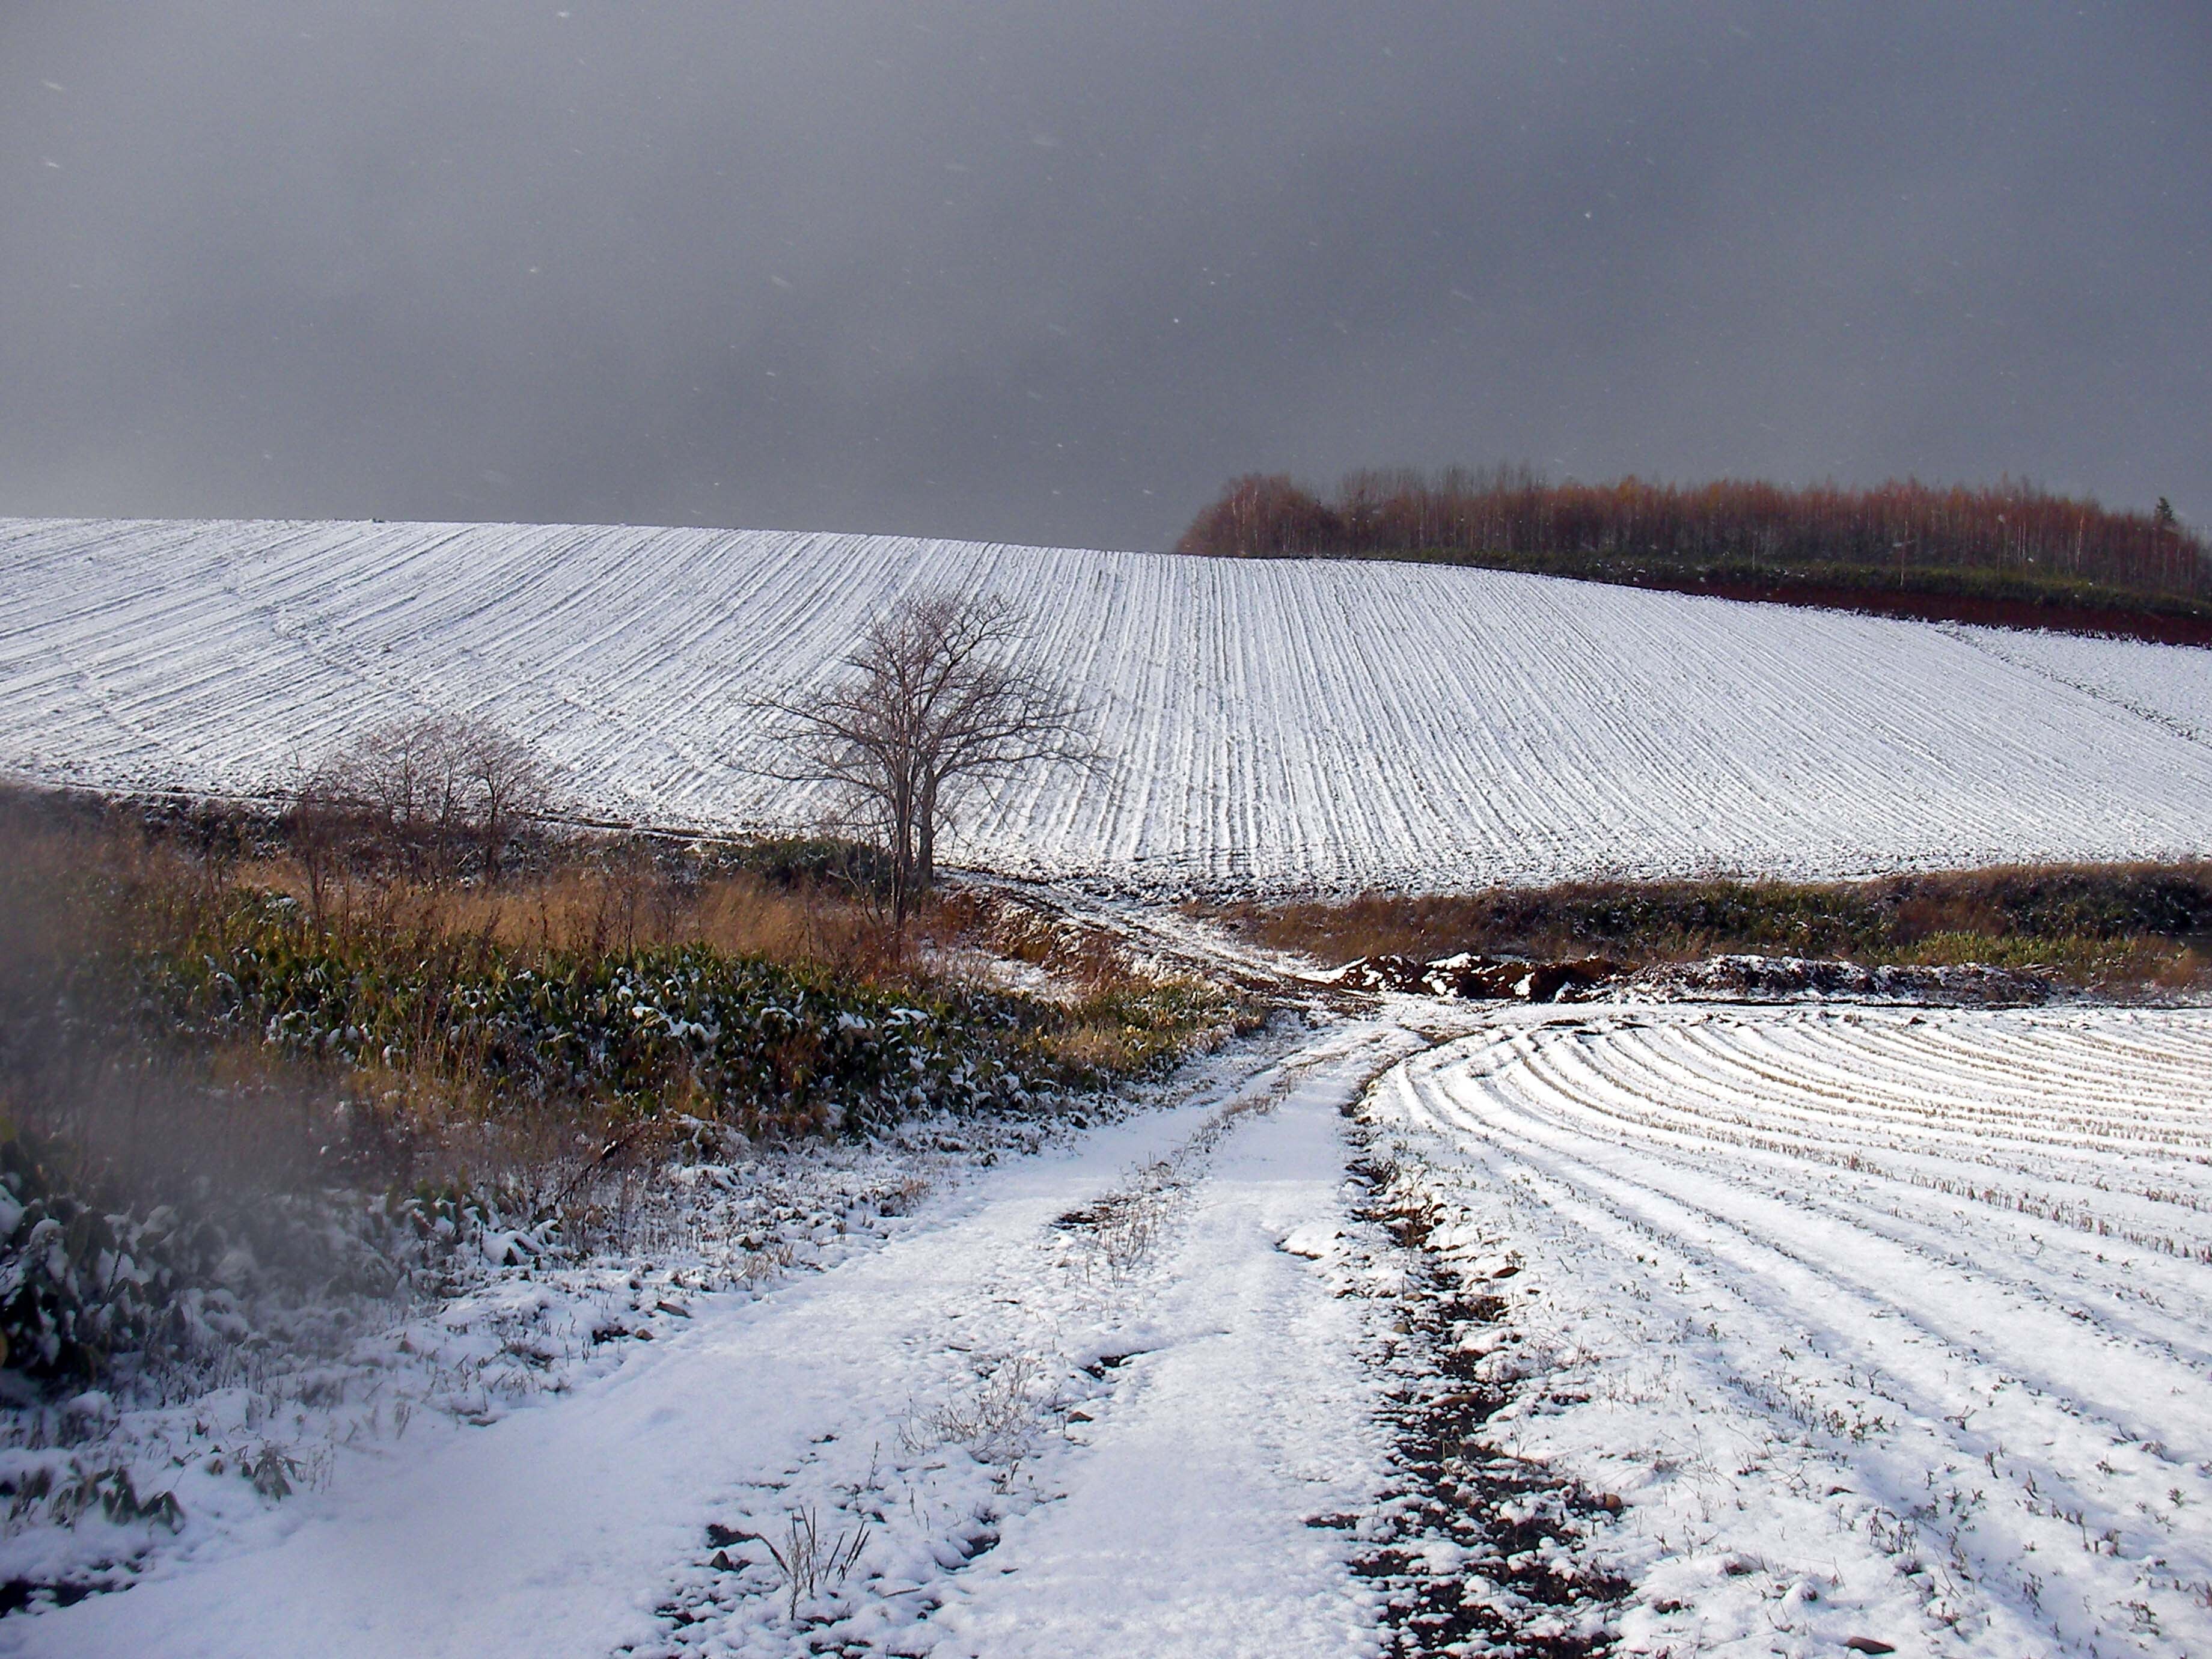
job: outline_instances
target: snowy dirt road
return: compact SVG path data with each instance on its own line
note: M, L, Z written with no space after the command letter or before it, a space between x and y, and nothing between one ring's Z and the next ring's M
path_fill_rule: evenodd
M1356 1510L1375 1492L1386 1455L1358 1352L1360 1313L1284 1240L1346 1223L1344 1108L1376 1073L1425 1041L1384 1020L1325 1026L1281 1053L1225 1068L1185 1103L979 1176L909 1236L761 1299L697 1305L688 1331L569 1395L482 1430L444 1429L381 1471L363 1469L295 1504L280 1540L162 1565L133 1589L0 1626L0 1650L30 1654L536 1656L835 1650L944 1654L1353 1654L1372 1648L1375 1618L1341 1533L1306 1524L1314 1512Z

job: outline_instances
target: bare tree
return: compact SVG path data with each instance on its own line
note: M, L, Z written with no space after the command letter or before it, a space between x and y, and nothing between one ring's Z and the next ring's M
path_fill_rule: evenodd
M522 820L549 810L552 791L550 768L532 747L489 720L478 718L431 715L392 723L356 738L317 769L301 793L302 821L343 817L398 854L409 866L434 877L449 875L467 848L474 848L487 879L497 879L506 849Z
M488 879L497 881L506 849L523 821L550 811L554 792L552 769L542 755L532 745L489 721L473 720L457 723L453 731L459 742L459 760L470 826Z
M325 769L339 797L352 805L362 823L398 851L408 867L434 875L442 874L450 857L460 815L461 785L456 736L443 717L428 716L396 721L365 733L333 756Z
M872 621L845 662L847 674L828 688L766 700L797 763L773 776L835 785L879 838L890 859L894 920L901 927L933 882L938 833L966 792L1036 763L1089 757L1084 708L1078 700L1016 657L1029 635L1019 614L1005 600L940 589L910 597Z

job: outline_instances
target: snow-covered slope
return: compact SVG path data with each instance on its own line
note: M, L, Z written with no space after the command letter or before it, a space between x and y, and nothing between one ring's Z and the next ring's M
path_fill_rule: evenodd
M2001 659L2041 672L2053 681L2100 698L2203 743L2212 743L2212 652L2175 648L2142 642L1986 629L1961 630L1979 647Z
M2197 707L2212 654L2082 641L2051 662L2000 655L1961 630L1482 572L1372 564L1251 562L830 535L551 526L0 520L0 769L50 780L244 791L267 786L363 727L424 708L487 712L538 742L564 765L580 804L611 816L729 828L808 825L826 804L763 775L773 762L752 699L831 671L867 615L911 586L950 584L1002 592L1035 616L1038 651L1097 701L1107 763L1088 772L1036 773L970 806L950 841L954 858L1011 871L1147 885L1423 886L1707 869L1835 875L1900 864L2197 854L2212 843L2212 752L2199 725L2106 688L2170 685Z

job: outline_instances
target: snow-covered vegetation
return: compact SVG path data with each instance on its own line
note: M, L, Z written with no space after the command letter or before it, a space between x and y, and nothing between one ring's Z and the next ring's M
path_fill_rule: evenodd
M942 850L948 860L1146 889L1464 888L1486 882L1717 869L1823 877L1910 866L2201 854L2212 804L2212 751L2188 729L2203 653L2096 641L2070 643L2063 674L2003 655L1960 629L1468 570L1223 560L806 534L547 526L13 521L1 525L0 767L52 781L246 793L278 785L362 730L428 712L489 716L557 763L580 808L611 817L739 828L809 828L830 798L789 787L759 701L829 678L867 620L906 591L951 588L1005 598L1036 623L1036 656L1097 705L1099 767L1025 773L964 811Z
M376 1468L616 1375L630 1359L690 1328L696 1311L743 1305L798 1276L825 1270L910 1228L909 1212L981 1162L1039 1146L1037 1125L930 1115L871 1146L817 1143L692 1160L638 1188L621 1220L580 1250L527 1216L503 1216L482 1201L410 1206L365 1229L335 1205L316 1218L385 1271L381 1283L322 1281L303 1299L234 1232L224 1283L191 1284L177 1307L209 1340L170 1341L156 1364L135 1366L102 1389L61 1388L7 1413L0 1447L0 1557L7 1565L8 1608L46 1607L131 1585L149 1572L270 1541L319 1494L356 1486ZM298 1249L303 1230L263 1221L258 1242Z

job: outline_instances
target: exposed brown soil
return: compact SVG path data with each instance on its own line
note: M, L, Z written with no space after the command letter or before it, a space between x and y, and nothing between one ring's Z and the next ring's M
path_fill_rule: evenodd
M1459 1340L1469 1328L1510 1322L1504 1298L1464 1285L1429 1246L1436 1215L1392 1188L1389 1171L1361 1158L1351 1169L1363 1192L1355 1212L1387 1230L1406 1263L1400 1384L1386 1408L1401 1487L1384 1506L1385 1526L1354 1555L1353 1571L1382 1592L1385 1651L1395 1659L1477 1652L1534 1659L1589 1659L1617 1650L1613 1617L1632 1588L1597 1555L1620 1498L1589 1491L1539 1463L1506 1454L1487 1441L1486 1423L1514 1395L1485 1376ZM1460 1565L1441 1572L1429 1564L1428 1542L1455 1546ZM1352 1517L1316 1516L1310 1525L1351 1524Z
M1535 1003L1570 1002L1614 997L1771 1001L1821 997L1910 1001L1937 1006L2025 1006L2048 1000L2056 988L2043 974L1982 965L1867 965L1843 960L1754 954L1722 954L1695 962L1655 963L1633 971L1606 957L1544 962L1461 954L1431 962L1395 954L1358 958L1335 971L1331 982L1345 989L1422 994L1450 1000L1517 1000Z
M1398 954L1359 958L1339 969L1334 982L1347 988L1414 993L1455 1000L1516 1000L1534 1002L1559 1001L1621 976L1626 971L1620 964L1601 957L1545 962L1462 955L1427 962Z
M2164 616L2143 611L1923 592L1794 582L1708 581L1653 573L1620 584L1657 590L1932 621L1953 621L1996 627L2142 640L2162 644L2212 647L2212 619Z

